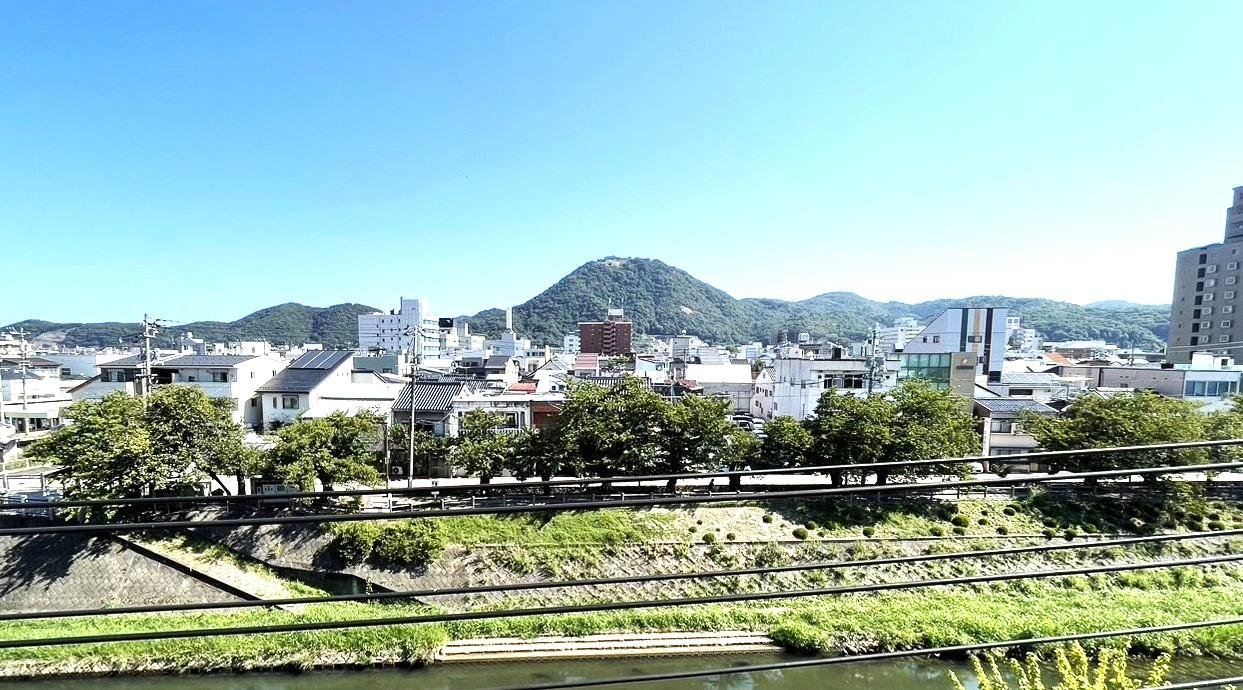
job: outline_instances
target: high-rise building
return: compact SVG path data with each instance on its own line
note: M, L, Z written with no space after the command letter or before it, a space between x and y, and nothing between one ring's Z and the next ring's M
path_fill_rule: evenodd
M433 359L438 357L443 338L438 319L424 300L401 298L399 309L386 314L382 312L360 315L358 321L359 347L363 352L388 352L407 351L422 359Z
M1240 294L1239 267L1243 257L1243 186L1233 189L1233 205L1228 209L1224 242L1181 251L1177 254L1174 292L1172 300L1166 358L1172 363L1188 363L1196 350L1216 352L1243 359L1243 328L1235 327L1236 311L1243 303Z
M608 356L617 356L630 354L633 350L632 343L633 323L625 319L622 309L609 309L606 322L579 322L580 352L584 354L598 354Z

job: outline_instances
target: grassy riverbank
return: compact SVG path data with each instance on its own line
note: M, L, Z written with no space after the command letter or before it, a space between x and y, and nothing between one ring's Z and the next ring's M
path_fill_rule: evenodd
M755 605L717 605L675 609L627 611L412 626L386 626L332 631L0 650L0 668L5 674L221 671L305 668L320 666L427 663L446 640L496 636L583 635L616 632L747 630L766 632L790 650L820 653L857 653L1124 628L1243 615L1243 588L1232 580L1214 586L1157 578L1140 586L1113 586L1096 590L1073 578L1064 581L1027 584L1025 591L1011 586L973 587L771 602ZM112 633L376 618L429 613L433 608L404 605L346 604L309 606L303 612L253 611L230 613L171 614L9 623L0 625L0 639L10 640ZM1135 652L1243 659L1243 625L1147 636L1132 641Z
M313 632L0 650L0 674L11 676L83 673L196 672L429 663L446 641L484 637L747 630L766 634L791 651L833 654L930 647L1243 616L1243 565L1225 564L830 597L785 599L752 603L502 619L444 624L385 626ZM1216 523L1226 530L1240 523L1236 506L1210 502L1175 510L1143 505L1114 506L1096 501L1054 505L1034 502L965 501L952 506L934 503L896 506L812 504L704 506L689 510L605 511L536 516L439 519L431 529L408 522L333 526L334 535L348 535L371 568L406 574L412 590L427 576L448 586L456 576L475 584L531 579L699 570L937 553L1011 545L1013 533L1037 534L1034 544L1092 532L1151 533L1157 524L1179 533ZM296 610L243 610L0 623L0 640L386 618L446 611L546 608L550 605L809 588L1174 559L1243 552L1243 541L1218 538L1137 548L1079 549L1027 556L807 572L777 576L691 580L654 586L508 593L494 598L436 600L441 606L355 603L301 606ZM1132 641L1135 652L1243 659L1243 625L1148 636ZM252 583L310 595L316 591L296 583L280 583L277 573L218 546L179 537L159 540L160 548L182 550L198 567L232 569ZM432 560L419 568L392 563L391 557L408 549Z

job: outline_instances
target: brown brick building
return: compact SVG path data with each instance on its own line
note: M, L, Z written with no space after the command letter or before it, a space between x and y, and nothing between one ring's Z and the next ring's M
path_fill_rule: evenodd
M632 350L632 339L633 325L631 321L613 320L599 322L582 322L578 323L580 342L580 352L588 354L598 354L606 356L617 356L630 354Z

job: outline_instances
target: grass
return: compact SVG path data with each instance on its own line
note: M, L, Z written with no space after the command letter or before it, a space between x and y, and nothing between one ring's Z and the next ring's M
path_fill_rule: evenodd
M768 602L760 605L723 605L595 613L286 634L234 636L154 642L0 650L0 664L24 663L49 668L92 668L121 672L146 667L186 670L239 670L261 668L306 668L317 664L426 663L445 641L486 636L586 635L603 633L746 629L770 632L778 642L794 650L814 653L881 651L1126 628L1243 615L1243 589L1236 586L1194 584L1143 589L1125 586L1080 589L1057 583L1039 583L1024 595L1008 587L962 588ZM135 631L203 628L354 619L427 613L433 609L409 605L345 604L309 606L299 614L277 611L129 616L0 624L0 640ZM1243 659L1243 625L1145 636L1131 641L1135 653Z

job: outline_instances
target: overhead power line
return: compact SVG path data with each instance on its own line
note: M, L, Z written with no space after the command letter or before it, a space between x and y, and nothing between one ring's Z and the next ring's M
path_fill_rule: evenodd
M1139 690L1187 690L1203 688L1218 688L1239 683L1243 683L1243 676L1236 676L1236 677L1194 681L1175 684L1169 684L1158 686L1149 686Z
M920 460L725 471L719 472L572 478L517 482L509 484L411 487L396 487L380 489L357 489L333 491L201 496L145 497L17 503L5 506L5 510L36 510L125 505L166 505L170 503L205 504L303 499L323 499L385 495L403 496L442 493L452 489L480 489L503 490L511 488L542 488L596 484L615 484L794 474L825 474L838 471L853 472L987 462L999 464L1019 464L1076 457L1088 457L1107 454L1186 450L1243 445L1243 439L1224 440L1038 452L1003 456L973 456Z
M1130 637L1243 624L1243 617L1209 621L1142 627L1101 632L1085 633L959 645L790 661L702 670L628 676L605 679L556 682L545 684L509 687L501 690L554 690L688 680L702 678L779 670L788 670L928 656L956 656L992 650L1018 647L1022 648L1117 637ZM1169 690L1172 686L1162 686L1162 690Z
M453 596L645 583L691 579L770 575L813 570L835 570L886 565L909 564L1086 549L1098 549L1142 544L1243 535L1243 529L1148 536L1091 542L1058 543L1033 546L881 558L864 560L823 562L793 565L694 572L668 573L561 581L543 581L467 587L350 594L325 596L159 605L151 605L6 613L0 614L0 622L27 620L131 614L182 612L204 610L270 607L292 605L366 601L385 601L423 598L437 596Z
M1087 567L1053 571L1036 571L965 577L788 591L722 595L546 607L362 619L219 628L154 631L26 639L0 640L0 649L142 641L332 630L542 616L756 601L838 595L1010 581L1213 564L1243 560L1243 554L1228 555L1172 561Z
M601 509L739 502L762 502L861 494L869 495L908 492L929 492L986 487L1138 476L1153 476L1229 470L1243 468L1243 461L1185 466L1170 466L1072 473L1038 477L1003 477L992 479L943 482L876 485L782 491L662 497L531 505L432 509L378 513L352 513L296 515L205 520L178 520L106 524L52 525L0 529L0 537L45 534L83 533L119 533L169 529L224 528L265 525L307 524L464 516L563 512Z

